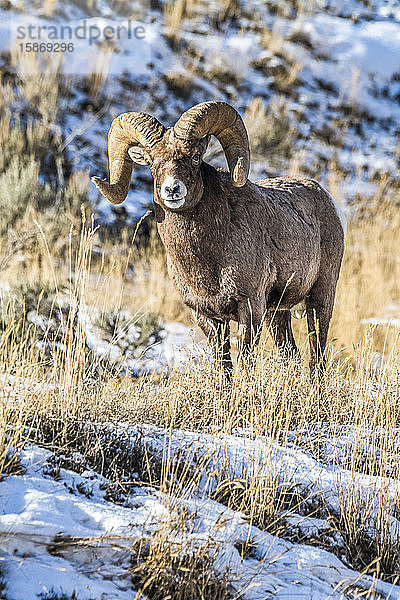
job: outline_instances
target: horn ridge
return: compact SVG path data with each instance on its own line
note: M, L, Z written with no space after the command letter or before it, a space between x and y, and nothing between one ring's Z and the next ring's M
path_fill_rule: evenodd
M200 138L206 135L214 135L222 145L228 164L233 185L237 187L243 186L246 182L250 166L250 150L247 132L240 114L230 104L220 101L207 101L194 106L185 112L174 125L174 135L181 139Z
M129 190L132 172L133 164L128 154L128 149L133 145L138 144L152 149L162 138L166 130L164 126L154 117L142 112L129 112L121 114L113 120L109 131L108 140L109 172L110 183L95 176L92 180L104 196L113 204L121 204L125 199Z

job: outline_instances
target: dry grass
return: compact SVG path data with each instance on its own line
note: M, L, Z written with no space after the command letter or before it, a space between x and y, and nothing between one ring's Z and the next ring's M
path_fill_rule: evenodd
M196 600L200 598L209 598L215 600L228 600L235 596L230 588L227 575L224 577L214 571L214 556L215 548L210 544L204 544L195 549L192 544L180 541L180 535L187 527L185 515L181 519L177 519L165 529L161 528L150 540L140 540L133 546L133 580L138 593L142 593L152 600L163 600L167 597L177 600Z
M254 97L247 107L244 116L244 120L249 136L253 160L259 160L263 161L268 160L269 165L283 156L287 160L292 150L292 139L294 135L294 129L291 123L288 110L284 98L276 96L267 104L259 97Z
M173 320L189 323L191 314L188 308L181 303L179 295L167 273L164 251L155 228L152 228L148 242L145 247L135 248L132 232L126 231L122 236L120 243L116 244L115 240L106 240L102 246L103 254L101 266L104 276L97 280L96 284L92 290L94 297L99 296L99 285L103 292L104 308L113 308L122 305L133 313L152 313L158 315L164 320Z
M383 325L378 326L374 333L374 344L377 351L390 355L398 337L399 329L390 325L389 321L391 317L398 317L400 312L400 256L396 240L400 223L400 213L390 188L383 198L379 192L366 213L359 219L355 217L349 224L347 244L341 276L339 282L337 298L331 332L331 336L336 338L343 345L349 349L359 343L366 326L364 321L374 317L383 320Z
M50 348L45 354L37 348L35 330L12 300L4 300L1 307L0 378L0 472L6 473L18 471L18 452L29 438L63 452L78 450L98 469L107 468L116 480L126 477L127 464L99 461L99 457L112 456L116 441L109 441L109 452L82 434L81 423L119 421L153 423L171 430L177 427L224 435L240 429L251 442L255 435L269 436L271 443L299 444L318 459L323 458L325 439L318 431L322 422L333 432L352 428L356 433L347 454L336 462L352 471L400 479L396 429L399 425L400 380L398 330L389 323L371 329L365 321L371 318L399 317L400 263L398 251L399 211L390 182L382 182L374 199L353 211L332 324L328 372L321 389L310 384L306 370L291 362L283 366L266 335L246 369L235 371L232 388L228 388L217 366L189 362L184 370L139 379L119 378L106 370L96 377L96 358L85 350L85 333L74 317L79 306L95 307L103 316L110 310L129 309L133 321L154 314L159 320L178 320L191 324L190 312L184 308L166 272L164 253L154 230L145 246L136 243L134 230L124 229L117 243L92 225L89 215L76 210L86 198L87 174L70 176L63 189L65 203L55 219L51 202L46 211L41 210L49 200L48 189L37 180L38 162L47 134L44 125L50 100L43 107L43 120L31 124L24 132L10 124L10 115L4 111L0 135L11 140L18 158L28 146L31 169L12 164L11 155L3 155L4 189L13 190L11 204L4 192L2 208L15 233L2 232L0 238L2 275L10 284L35 288L39 304L41 289L52 289L56 303L67 295L69 308L58 340L65 344L65 352L49 336ZM384 487L376 489L366 504L355 483L340 496L342 508L337 515L328 512L321 497L293 488L292 473L263 454L258 459L269 475L258 479L248 473L244 464L241 476L232 477L227 466L218 470L216 499L244 513L251 522L278 535L287 535L286 519L291 513L325 514L344 539L346 559L356 567L394 582L398 568L397 548L388 537L388 521L395 508ZM192 574L187 583L192 596L200 585L224 595L227 588L216 583L210 564L198 555L188 564L167 547L171 538L166 536L134 554L140 585L149 589L172 585L183 572ZM196 487L203 462L200 456L198 468L165 457L144 457L139 453L132 468L141 470L141 477L171 496ZM296 322L296 334L305 359L308 351L304 321ZM252 106L254 123L268 118L262 105ZM340 199L340 174L331 177L333 193ZM373 534L368 528L375 505L380 507ZM376 369L375 352L383 354L387 362L383 369ZM172 563L173 579L165 582L165 571L171 572L165 561ZM365 451L365 436L379 453ZM26 189L37 191L27 203ZM13 94L6 86L2 88L4 98ZM25 93L33 103L33 87ZM21 168L28 180L20 181ZM153 576L155 562L160 566Z
M172 45L176 45L180 39L185 19L191 16L194 6L193 0L179 0L175 2L170 1L165 4L164 15L164 20L166 28L166 36Z
M133 248L123 263L135 265L135 276L124 282L121 277L122 267L92 264L91 254L97 231L89 225L82 229L78 251L70 256L70 315L64 325L66 352L54 352L55 360L50 364L38 351L26 324L13 315L12 301L2 307L3 331L0 348L1 401L0 430L2 449L0 468L5 473L18 464L18 452L28 437L55 449L78 450L97 464L94 446L78 427L79 423L110 421L151 422L171 430L177 427L224 435L241 428L250 441L256 435L269 436L271 443L299 444L318 458L325 440L317 434L304 436L304 431L325 422L333 431L346 431L349 425L357 431L344 464L352 471L400 479L398 453L395 442L400 396L399 343L389 333L382 336L370 330L364 335L360 319L382 308L382 302L396 299L398 281L391 280L397 266L395 257L397 222L387 207L379 207L373 217L352 223L333 328L342 346L347 338L360 345L355 350L348 347L348 360L336 355L332 344L326 380L320 389L310 384L306 369L300 372L296 363L282 364L266 338L244 371L240 369L235 373L232 388L228 388L218 366L188 364L185 369L157 379L150 377L135 382L128 378L105 377L90 385L85 382L91 359L84 351L84 331L73 326L75 311L78 305L103 302L106 289L115 289L108 300L111 304L125 301L140 312L145 304L164 316L166 277L155 237L150 252ZM292 475L266 455L257 458L270 475L260 478L252 476L243 464L243 477L231 479L229 464L219 470L216 499L246 514L251 522L276 534L285 535L285 516L306 510L309 515L325 509L323 497L307 497L307 491L293 488ZM385 488L376 488L367 504L355 484L353 489L344 491L341 499L343 510L338 514L328 514L334 528L343 535L348 563L393 581L397 573L396 548L388 538L389 501ZM195 597L198 585L214 591L222 598L229 597L229 588L214 578L210 562L205 561L204 554L187 556L171 546L171 537L163 535L137 551L134 572L140 583L156 599L159 587L175 586L185 572L188 598ZM196 486L196 469L165 454L146 479L167 493L176 495ZM387 366L377 377L371 375L372 353L385 342L389 351ZM375 536L371 536L367 526L375 505L381 506ZM111 462L116 477L126 476L126 465ZM380 454L365 455L366 431L373 448L379 448ZM166 310L173 316L179 301L169 300ZM49 253L47 269L59 276ZM350 312L341 302L342 298L355 302ZM96 447L104 467L105 447ZM164 272L157 284L150 273ZM372 277L375 284L375 293L367 291ZM103 287L98 289L92 282L96 277ZM149 472L148 462L142 465L142 473ZM352 286L365 292L352 294ZM132 292L126 300L125 287ZM347 330L340 322L346 317ZM200 456L199 471L203 469Z
M400 405L399 329L389 324L392 317L400 318L399 200L389 182L383 182L376 195L363 209L353 210L331 328L327 375L321 387L310 384L306 368L291 362L283 365L266 335L244 370L237 367L229 388L217 365L189 361L183 370L136 379L117 377L106 371L96 377L96 357L86 352L84 327L76 323L76 311L83 305L95 308L104 316L109 310L129 309L133 321L149 316L191 324L190 312L183 306L167 274L164 253L154 229L146 246L137 246L134 231L125 228L117 243L92 225L88 210L81 212L80 206L87 203L87 173L64 176L68 169L61 135L55 124L59 93L57 71L48 78L22 76L17 99L36 117L21 124L11 118L11 106L16 103L15 87L4 81L1 86L0 139L5 150L0 157L0 205L4 226L0 231L0 278L36 291L38 304L44 301L45 290L51 289L55 305L67 296L69 306L57 343L48 336L50 350L44 354L37 346L37 333L13 300L0 293L0 474L19 472L18 454L29 439L64 454L78 449L93 466L117 482L138 471L142 481L157 487L169 497L195 489L205 461L200 456L197 466L169 456L151 457L139 447L133 453L115 438L94 442L95 427L105 422L153 423L171 432L175 427L224 436L240 430L250 443L257 436L268 436L270 444L299 445L317 459L324 461L326 438L321 432L321 423L331 432L355 432L345 457L331 459L351 472L390 477L399 484L399 451L396 444ZM317 515L321 512L343 536L346 559L357 568L395 582L399 570L398 549L388 536L389 519L398 510L385 485L374 489L368 499L361 497L356 483L340 495L340 512L331 515L320 495L293 487L292 474L267 454L255 457L268 474L261 478L253 477L244 463L241 477L232 477L228 465L218 466L215 499L245 514L250 522L277 535L288 535L284 518L293 513ZM230 598L228 582L214 576L211 548L182 548L171 542L175 525L133 548L133 574L141 591L157 600L161 593L179 598ZM246 116L255 150L264 154L270 147L284 149L292 130L285 107L278 99L268 112L260 99L253 99ZM167 3L165 17L172 39L178 39L184 19L190 14L192 2ZM284 91L294 86L301 66L294 62L276 73L276 88ZM296 333L304 358L308 354L305 321L295 322ZM269 32L265 41L269 48L281 53L283 41L277 32ZM332 174L332 192L340 198L340 174ZM49 183L44 184L39 177L41 165L46 167ZM93 78L93 95L101 90L102 79ZM376 352L385 356L384 368L377 368ZM367 322L372 318L382 319L382 325L371 328ZM235 3L225 2L226 10L235 10ZM51 12L56 2L45 4ZM373 534L368 525L374 517ZM187 80L181 94L187 93Z

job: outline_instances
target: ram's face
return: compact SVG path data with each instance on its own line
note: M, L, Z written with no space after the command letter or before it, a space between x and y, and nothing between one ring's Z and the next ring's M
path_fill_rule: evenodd
M200 168L208 143L208 137L197 140L184 141L175 138L169 129L160 143L149 152L146 153L146 164L150 164L154 180L154 201L166 209L174 211L182 211L191 209L198 203L203 192L203 185ZM138 162L136 153L139 149L135 147L130 149L129 153L133 161ZM140 153L143 159L143 152Z

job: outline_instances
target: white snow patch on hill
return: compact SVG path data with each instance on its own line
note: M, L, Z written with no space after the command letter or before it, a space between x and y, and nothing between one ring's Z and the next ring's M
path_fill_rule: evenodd
M303 137L292 142L304 154L303 163L310 166L317 157L321 167L316 175L324 184L327 174L323 165L335 158L348 173L341 190L344 199L350 199L358 192L372 195L376 187L371 182L373 175L388 173L397 178L398 164L396 156L400 99L400 11L396 3L380 0L372 6L353 0L332 3L324 0L314 3L312 11L294 19L277 16L268 4L255 0L242 4L240 18L216 28L209 24L211 17L218 14L218 4L211 4L207 12L198 5L196 17L185 19L179 34L191 48L203 70L190 69L186 51L174 50L168 42L162 14L139 2L130 4L136 19L132 24L142 23L146 33L144 39L119 39L114 41L115 49L100 60L109 71L103 91L109 103L97 120L92 120L93 114L70 110L71 106L86 105L87 99L77 79L73 85L73 100L66 105L62 128L69 141L68 150L76 168L90 168L90 173L106 176L106 134L112 120L120 111L139 110L153 114L167 125L172 125L184 110L195 103L210 99L231 101L242 113L255 96L260 96L267 104L275 94L272 78L254 67L254 61L263 57L271 60L270 66L279 66L280 53L286 54L303 66L299 74L300 83L284 94L289 110L303 116L295 123ZM107 25L126 25L126 19L116 17L105 1L98 5L99 13L95 18L82 7L69 3L45 21L47 25L77 24L87 18L88 25L97 26L103 31ZM140 169L141 178L135 180L125 205L131 218L137 218L152 198L150 176L146 169ZM75 53L65 57L66 69L88 70L94 62L78 43ZM345 125L338 147L318 137L318 130L330 125L334 119L342 120ZM173 74L193 78L187 98L165 84L165 76ZM251 177L256 179L277 173L266 158L252 163ZM266 29L283 36L282 48L274 53L262 39ZM369 117L352 125L353 118L342 111L348 107L367 112ZM1 10L2 23L23 21L22 13ZM110 220L111 207L104 199L100 199L99 211L104 220ZM291 34L306 34L313 47L291 40ZM221 152L212 162L217 166L227 166ZM3 48L9 41L8 31L4 29L1 43ZM227 74L227 81L214 76L218 69ZM238 78L229 82L230 73ZM91 190L91 198L96 199L95 191Z

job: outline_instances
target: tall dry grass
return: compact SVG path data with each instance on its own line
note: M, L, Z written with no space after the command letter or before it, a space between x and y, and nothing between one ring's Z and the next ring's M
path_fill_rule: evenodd
M381 188L366 209L353 210L331 328L327 374L321 388L311 385L306 369L291 362L283 365L266 335L245 369L236 369L229 388L217 365L190 360L183 370L137 379L115 377L111 372L94 378L96 358L85 352L85 331L75 318L82 305L105 313L111 309L128 308L134 320L151 313L161 320L178 320L191 325L190 312L184 308L166 272L164 253L154 230L146 247L136 246L134 229L125 229L118 240L100 235L87 213L83 219L79 207L87 202L87 173L64 177L65 156L54 116L58 100L58 78L49 79L23 77L19 89L19 99L41 117L22 125L11 118L11 109L16 100L14 87L5 81L0 88L2 99L0 137L6 150L0 158L0 204L5 226L0 233L1 278L9 283L36 287L38 304L42 301L41 288L52 287L55 305L67 297L69 307L57 345L49 335L51 358L38 347L33 325L27 322L10 295L1 294L0 379L0 473L18 472L18 451L30 440L65 453L78 449L100 471L105 469L104 456L113 455L113 439L106 448L82 434L87 425L108 422L152 423L170 431L179 428L200 431L220 439L238 431L250 444L257 435L268 439L271 448L274 444L298 446L318 460L326 461L326 448L333 437L353 432L345 454L332 457L334 466L347 468L354 476L353 485L339 493L340 508L335 514L326 507L323 496L294 488L290 469L285 472L269 453L253 457L268 473L262 478L252 476L245 462L240 476L232 476L228 465L216 472L215 499L245 514L250 522L277 535L289 535L286 520L292 513L324 514L345 541L344 556L354 567L395 582L399 570L398 549L388 535L391 516L397 516L397 499L389 496L387 486L377 486L367 499L360 493L355 474L376 475L399 484L398 438L400 387L398 330L389 319L400 317L399 203L391 187ZM148 546L135 548L135 573L143 591L162 586L169 591L179 579L164 580L173 563L179 573L190 573L189 588L198 594L202 586L226 598L226 589L218 586L210 575L211 565L203 553L178 563L166 529ZM142 479L170 496L195 490L204 462L195 467L170 455L167 446L162 457L140 456ZM177 37L190 2L168 3L167 16L173 34ZM271 120L259 100L249 110L253 119L268 127ZM294 324L304 359L307 355L307 336L304 320ZM110 462L116 482L127 474L128 467ZM282 87L292 82L300 67L295 65L292 73L283 72ZM47 184L39 178L40 164L49 164ZM367 322L374 317L383 323L372 328ZM376 361L376 352L384 356L386 363Z
M338 339L334 346L343 345L350 352L353 347L359 344L368 324L368 320L375 318L383 322L376 327L373 336L375 350L389 356L396 343L400 332L395 320L391 323L391 319L400 317L400 254L397 240L400 223L400 212L396 193L389 188L383 197L378 191L369 208L361 210L349 220L346 250L339 282L330 336Z
M53 288L69 294L70 313L64 325L64 350L54 349L55 360L50 365L46 356L40 353L29 324L19 318L9 297L2 305L2 334L0 348L0 434L2 443L1 470L10 471L18 462L18 450L31 438L54 449L77 450L94 459L93 450L77 424L110 421L157 424L169 432L178 427L224 436L239 431L251 441L257 435L268 438L271 444L298 446L319 460L324 460L324 449L332 436L353 432L346 453L333 458L333 463L350 471L399 481L397 434L399 423L400 380L398 335L390 327L370 328L362 322L372 316L384 316L385 306L399 298L397 249L398 213L394 207L383 202L364 216L360 216L350 223L348 242L331 332L337 339L331 343L326 378L321 389L311 384L306 370L291 362L283 365L266 336L244 371L239 367L234 374L232 387L228 387L218 367L192 359L182 371L173 371L160 378L150 376L135 380L108 375L96 380L87 380L94 359L84 352L85 334L83 328L74 326L76 311L82 304L106 310L109 305L126 306L136 315L155 310L162 318L180 318L188 322L177 297L172 295L166 300L170 284L165 271L163 255L154 236L148 249L138 249L131 241L131 251L119 259L93 258L93 246L97 247L97 229L89 224L82 227L77 252L71 248L64 272L42 236L46 254L41 263L43 280L53 280ZM345 554L351 565L394 582L398 568L397 547L388 536L389 520L396 512L396 499L388 496L387 486L377 486L367 500L360 492L356 481L340 495L340 511L333 513L324 505L324 496L293 488L292 471L284 472L272 457L261 453L256 459L269 474L261 478L250 475L244 463L242 476L232 478L228 466L216 473L218 483L215 499L246 514L252 523L275 534L287 535L286 519L291 514L308 510L312 500L311 515L324 513L345 541ZM195 488L196 471L178 462L166 451L153 483L169 495ZM139 558L139 571L145 577L147 560L151 566L159 543ZM373 355L377 351L385 353L387 362L384 368L374 371ZM307 339L301 325L297 333L305 355ZM22 274L15 265L7 274L10 280ZM370 519L374 519L375 534L371 535Z

